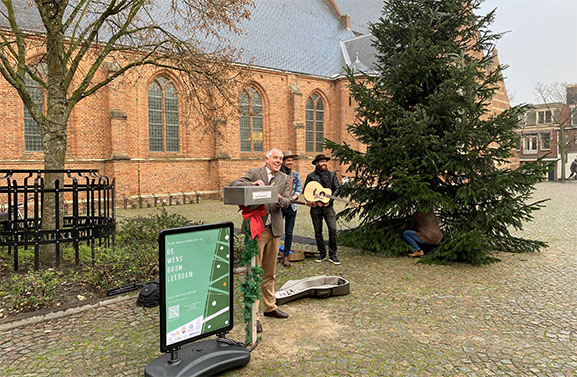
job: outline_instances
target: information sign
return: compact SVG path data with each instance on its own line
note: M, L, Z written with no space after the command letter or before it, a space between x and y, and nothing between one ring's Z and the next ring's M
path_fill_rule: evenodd
M159 240L160 286L161 351L166 352L185 344L218 333L226 333L233 328L233 222L193 226L162 231Z

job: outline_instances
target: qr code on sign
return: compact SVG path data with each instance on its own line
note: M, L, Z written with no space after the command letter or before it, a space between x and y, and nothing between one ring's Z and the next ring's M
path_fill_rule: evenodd
M179 305L175 305L168 308L168 317L169 321L171 319L179 318Z

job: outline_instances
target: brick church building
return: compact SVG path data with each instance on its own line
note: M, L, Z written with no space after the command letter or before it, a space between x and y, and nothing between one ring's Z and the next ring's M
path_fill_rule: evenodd
M367 23L377 21L382 9L382 1L330 0L255 0L251 18L240 25L247 33L231 37L234 46L242 51L241 67L249 62L250 79L238 98L238 116L224 117L217 125L219 133L206 132L200 117L182 111L183 86L171 72L151 67L132 72L79 103L75 108L69 121L67 159L67 168L98 169L101 174L115 179L117 200L185 193L218 196L224 186L250 168L262 165L265 152L274 146L300 155L294 168L305 175L313 169L311 162L315 155L322 152L322 139L327 138L336 142L347 142L357 149L363 147L347 133L347 126L355 121L355 103L350 97L344 72L345 66L369 73L374 62L374 51L371 45ZM0 151L0 169L19 169L42 168L43 158L39 131L13 88L0 78L0 88L3 104L0 108L0 135L3 147ZM499 112L510 106L503 82L491 106L492 111ZM346 170L333 158L329 168L344 174ZM106 65L101 74L114 66Z

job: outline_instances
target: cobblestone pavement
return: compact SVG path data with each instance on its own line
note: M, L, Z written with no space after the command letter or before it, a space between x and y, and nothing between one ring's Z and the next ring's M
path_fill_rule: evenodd
M570 376L577 375L577 184L544 183L537 186L536 198L553 197L546 209L538 212L533 223L527 224L523 234L549 242L549 248L540 253L522 254L499 254L500 263L479 267L457 264L446 266L421 265L408 258L388 258L341 247L341 266L307 260L296 263L289 269L278 267L277 287L287 280L322 274L340 274L351 281L351 295L324 299L303 299L286 304L281 308L291 314L288 320L263 318L263 340L251 354L251 362L244 368L228 372L227 376ZM134 305L134 296L127 296L125 300L56 319L42 321L0 331L0 376L139 376L148 362L158 355L158 309L144 309ZM237 325L229 338L244 340L238 296L235 315Z

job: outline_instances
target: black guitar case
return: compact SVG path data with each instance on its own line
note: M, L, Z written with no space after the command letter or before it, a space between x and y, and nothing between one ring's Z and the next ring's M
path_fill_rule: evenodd
M283 284L280 289L276 291L276 304L280 305L305 297L311 297L322 298L345 295L349 294L350 290L350 284L348 280L338 276L330 276L322 275L302 279L300 280L290 280Z

